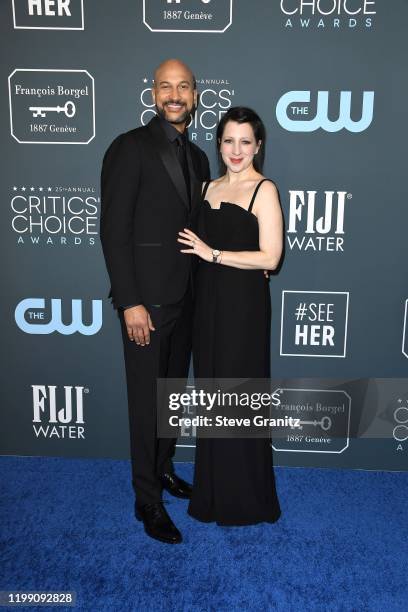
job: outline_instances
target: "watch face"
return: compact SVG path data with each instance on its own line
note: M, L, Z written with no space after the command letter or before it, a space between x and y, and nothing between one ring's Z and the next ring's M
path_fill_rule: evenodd
M215 249L213 251L213 255L217 257L218 255L219 257L220 251L216 249Z

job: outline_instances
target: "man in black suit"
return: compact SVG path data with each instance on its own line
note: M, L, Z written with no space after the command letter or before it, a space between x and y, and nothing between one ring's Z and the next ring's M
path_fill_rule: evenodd
M162 504L163 487L177 497L189 498L192 487L175 474L172 461L176 440L156 437L156 378L187 378L191 349L193 260L182 254L177 240L179 231L191 225L192 216L200 201L202 182L210 178L208 159L203 151L187 140L186 127L197 105L196 81L191 70L180 60L166 60L155 70L152 94L158 114L147 125L119 135L111 144L104 156L101 180L101 241L111 284L111 298L121 320L127 381L132 469L132 481L136 496L135 517L144 522L145 531L152 537L168 543L178 543L183 539Z

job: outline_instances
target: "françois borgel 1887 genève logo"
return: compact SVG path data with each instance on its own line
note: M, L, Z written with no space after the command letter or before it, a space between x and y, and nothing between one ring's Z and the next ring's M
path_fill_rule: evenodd
M94 78L85 70L55 69L15 69L9 77L10 128L12 137L19 143L58 144L88 144L95 136L95 111Z
M232 25L232 10L233 0L162 0L161 2L157 0L143 0L143 22L148 29L153 32L186 32L223 33Z

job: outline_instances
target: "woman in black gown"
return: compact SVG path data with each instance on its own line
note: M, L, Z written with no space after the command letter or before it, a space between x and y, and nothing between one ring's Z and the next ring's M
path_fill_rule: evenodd
M180 233L179 241L185 245L182 253L198 255L200 259L197 273L193 341L193 355L194 375L198 378L268 378L270 374L270 330L271 308L269 285L263 271L277 268L282 252L282 217L276 186L261 174L265 136L264 127L259 117L251 109L236 107L229 110L220 121L217 131L217 139L220 161L224 164L225 175L203 186L203 199L195 226L196 233L187 229ZM193 491L188 510L189 514L200 521L209 522L215 521L220 525L247 525L262 522L275 522L280 516L280 508L275 486L270 439L239 438L219 439L197 438Z

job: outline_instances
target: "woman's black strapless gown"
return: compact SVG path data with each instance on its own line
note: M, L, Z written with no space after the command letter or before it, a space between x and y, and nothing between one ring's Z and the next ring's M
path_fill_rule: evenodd
M194 374L196 378L266 378L270 376L270 339L271 305L268 281L261 270L246 270L200 261L196 277L195 308L193 332L193 356ZM193 491L188 510L189 514L200 521L209 522L215 521L220 525L245 525L278 520L281 512L275 486L272 450L269 439L217 439L197 438ZM196 234L213 248L232 251L259 250L258 220L251 210L261 181L257 186L248 209L229 202L222 202L219 209L212 209L208 201L203 199L196 221ZM208 184L203 193L204 199Z

